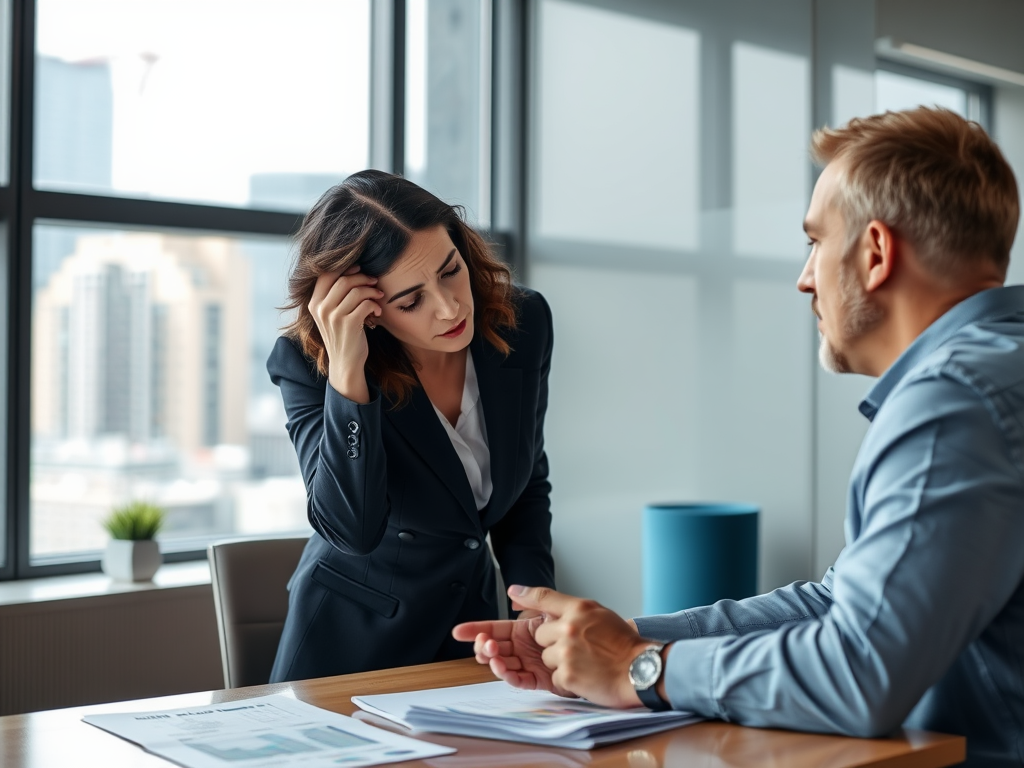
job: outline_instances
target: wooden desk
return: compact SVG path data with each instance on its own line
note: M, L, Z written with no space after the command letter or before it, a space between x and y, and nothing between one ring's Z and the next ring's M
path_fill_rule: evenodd
M706 768L741 766L776 766L780 768L878 766L889 768L936 768L953 765L965 759L964 738L908 730L896 738L868 740L746 728L717 722L707 722L590 751L551 749L507 742L424 734L421 738L457 747L457 754L414 764L442 768L475 768L519 766L626 766L630 768L654 768L658 766L698 766ZM290 691L299 699L345 715L358 712L350 699L351 695L390 692L488 681L493 679L488 669L468 660L298 682L130 701L4 717L0 719L0 764L6 768L53 768L94 766L105 768L166 768L171 764L80 720L85 713L142 711L208 704ZM360 712L359 717L379 725L386 722Z

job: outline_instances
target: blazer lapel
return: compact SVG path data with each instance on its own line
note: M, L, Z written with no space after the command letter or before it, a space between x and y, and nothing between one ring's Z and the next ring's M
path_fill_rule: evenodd
M519 437L522 417L521 410L522 370L502 367L505 358L488 344L478 342L474 339L472 349L477 375L490 455L491 476L493 489L488 509L504 513L510 504L519 453Z
M384 412L399 432L458 500L466 512L475 520L479 519L473 494L463 466L444 427L441 423L422 387L416 386L409 402L395 411L385 406Z

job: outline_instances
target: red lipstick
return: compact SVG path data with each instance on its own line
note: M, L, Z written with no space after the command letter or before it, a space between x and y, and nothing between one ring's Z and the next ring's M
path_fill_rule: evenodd
M466 328L467 321L465 319L445 333L441 334L442 337L451 339L456 338L464 332Z

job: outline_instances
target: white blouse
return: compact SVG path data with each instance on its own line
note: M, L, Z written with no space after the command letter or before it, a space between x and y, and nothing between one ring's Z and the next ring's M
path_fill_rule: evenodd
M484 508L489 501L493 488L491 477L489 450L483 413L479 403L480 397L479 386L471 352L467 349L466 369L460 414L454 427L435 405L434 408L452 443L463 465L472 490L478 511Z

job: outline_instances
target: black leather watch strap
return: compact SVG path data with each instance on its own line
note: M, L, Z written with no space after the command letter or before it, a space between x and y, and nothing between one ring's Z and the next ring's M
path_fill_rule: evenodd
M665 711L671 709L671 704L663 699L657 692L657 685L655 684L646 689L637 689L636 693L642 704L653 711Z

